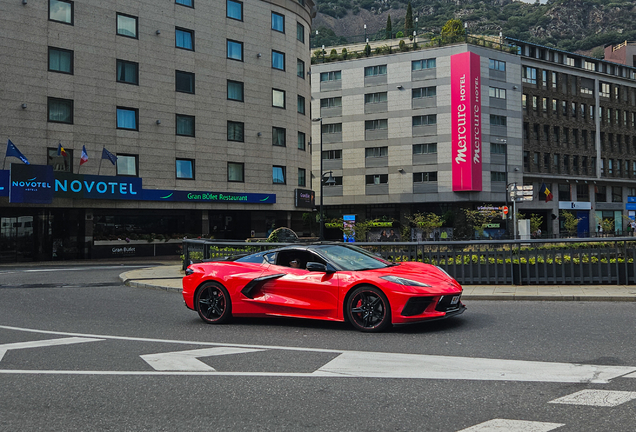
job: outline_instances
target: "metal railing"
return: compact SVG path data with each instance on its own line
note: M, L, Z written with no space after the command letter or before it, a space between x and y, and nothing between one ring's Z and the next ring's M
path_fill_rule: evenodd
M636 284L636 237L615 237L611 238L577 239L550 239L479 241L382 242L359 242L355 244L394 262L407 261L418 261L438 265L463 284L506 285L550 285L565 284L588 285L611 284ZM288 245L284 243L224 242L210 240L183 240L184 270L190 261L204 261L242 254L252 253Z

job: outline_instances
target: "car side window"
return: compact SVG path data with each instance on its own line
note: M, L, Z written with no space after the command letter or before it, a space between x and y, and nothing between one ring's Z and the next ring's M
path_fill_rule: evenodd
M275 264L276 260L276 255L278 255L274 252L270 253L268 253L263 256L263 263L274 264Z

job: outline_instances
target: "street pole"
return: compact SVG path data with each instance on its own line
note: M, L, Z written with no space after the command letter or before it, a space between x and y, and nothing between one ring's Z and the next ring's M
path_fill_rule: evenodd
M322 125L323 120L322 117L313 119L313 121L320 123L320 149L319 153L320 163L319 179L320 183L320 194L319 217L319 240L323 242L324 238L323 201L323 175L322 177L323 169L323 160L322 156L323 146Z

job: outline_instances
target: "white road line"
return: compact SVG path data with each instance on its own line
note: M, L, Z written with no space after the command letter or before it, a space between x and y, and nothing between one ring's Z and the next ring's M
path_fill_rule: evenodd
M87 342L100 341L105 339L86 338L78 337L65 338L23 342L4 344L0 345L0 359L1 361L5 353L9 350L44 347L54 346L75 344Z
M228 347L218 347L216 348L210 348L162 353L143 355L139 356L156 370L161 371L215 371L214 368L198 360L197 357L204 357L264 351L260 349L252 349Z
M633 373L629 374L624 376L624 377L629 378L636 378L636 373Z
M494 419L457 432L547 432L558 428L565 425L563 424L518 420L498 419Z
M630 401L636 398L636 392L597 390L591 390L583 390L551 401L548 403L562 404L607 407L614 407Z

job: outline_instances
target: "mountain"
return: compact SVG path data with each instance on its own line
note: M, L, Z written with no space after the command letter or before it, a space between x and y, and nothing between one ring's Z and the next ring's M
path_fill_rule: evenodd
M456 18L466 23L469 34L498 35L500 31L506 36L559 48L568 51L589 51L596 47L594 54L602 56L602 50L597 49L605 44L636 39L636 30L633 25L636 20L636 2L621 0L550 0L544 4L505 0L413 0L411 3L418 33L439 33L443 25L450 19ZM393 33L403 29L407 6L406 0L317 0L318 13L314 21L313 30L318 30L320 44L333 45L355 40L361 42L365 35L370 39L384 39L387 16L391 16Z

